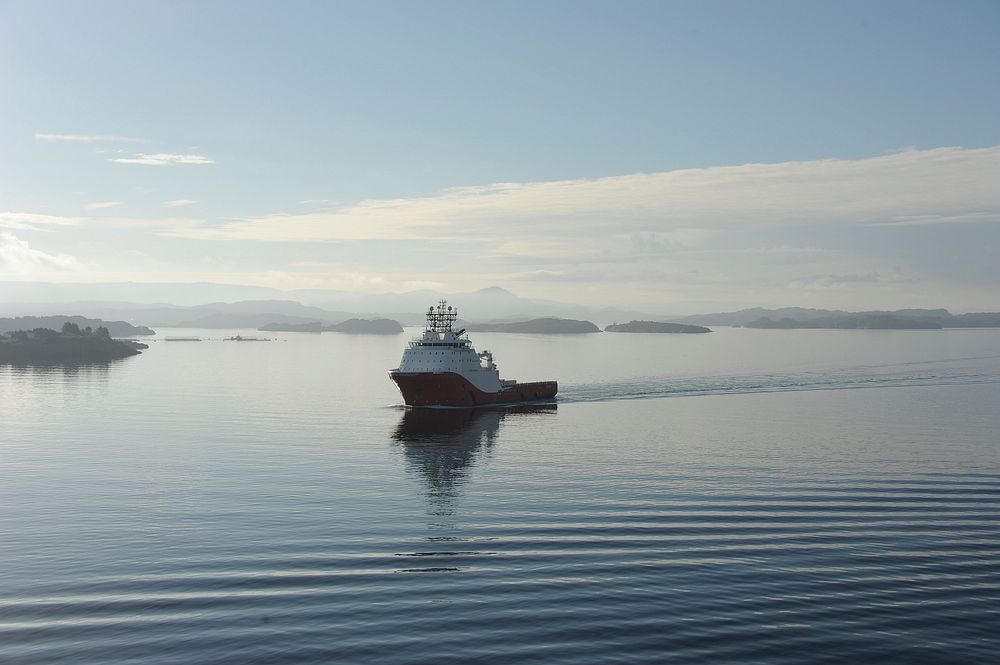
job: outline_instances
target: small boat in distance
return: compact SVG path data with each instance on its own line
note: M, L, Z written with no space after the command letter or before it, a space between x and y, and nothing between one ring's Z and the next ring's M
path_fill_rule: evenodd
M271 341L271 338L245 337L239 335L235 335L235 336L224 338L224 341Z
M399 389L407 406L453 406L470 407L488 404L509 404L552 400L558 392L557 381L520 383L514 380L500 378L498 369L490 351L476 352L463 329L454 332L453 325L457 317L457 310L442 299L436 307L430 307L426 315L427 321L423 335L409 342L398 367L389 371L389 376Z

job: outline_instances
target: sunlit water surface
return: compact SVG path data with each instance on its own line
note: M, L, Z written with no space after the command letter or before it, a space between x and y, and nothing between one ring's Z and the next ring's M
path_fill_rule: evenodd
M407 336L279 334L270 342L225 342L231 331L162 331L143 355L104 366L0 369L0 663L339 663L989 662L1000 645L1000 330L892 331L764 331L723 329L709 335L474 335L475 345L493 350L505 377L561 381L557 405L506 411L406 411L384 371L397 363ZM200 335L202 342L166 342L165 336Z

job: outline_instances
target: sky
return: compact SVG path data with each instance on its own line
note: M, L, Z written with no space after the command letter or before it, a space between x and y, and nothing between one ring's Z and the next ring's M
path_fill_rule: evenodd
M846 308L948 307L956 312L1000 309L1000 2L790 1L256 2L0 1L0 289L15 290L18 282L214 282L279 288L395 292L426 288L453 293L497 285L526 297L687 313L758 305Z

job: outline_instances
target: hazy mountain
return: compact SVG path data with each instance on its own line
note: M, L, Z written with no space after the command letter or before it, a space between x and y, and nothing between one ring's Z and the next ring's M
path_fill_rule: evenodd
M723 326L742 325L764 317L775 319L787 318L800 321L804 321L837 315L845 315L849 312L838 310L811 309L795 307L772 309L756 307L732 312L710 313L683 317L676 319L683 322L706 326Z
M959 327L1000 327L1000 313L989 312L955 315L944 309L904 309L891 311L879 310L856 312L837 310L809 309L791 307L776 309L752 308L732 312L716 313L684 317L679 320L700 325L733 326L744 326L762 328L804 328L827 327L837 328L878 327L892 328Z
M368 320L352 318L338 324L327 326L323 329L329 331L353 334L388 334L393 335L403 333L403 329L398 321L387 319L376 319Z
M548 334L573 334L601 332L600 328L589 321L545 317L531 320L511 323L471 323L465 328L470 332L494 332Z
M607 332L624 333L644 333L667 334L699 334L713 332L709 329L701 326L672 323L667 322L635 321L636 320L625 323L606 326L604 330Z
M802 321L786 318L775 320L765 317L746 323L744 327L753 328L776 329L799 329L803 328L822 329L836 329L887 330L939 329L943 327L941 323L929 319L898 316L887 314L854 314L845 316L838 316Z
M376 311L411 325L423 324L425 311L443 298L456 307L464 320L479 323L511 323L546 317L608 321L631 318L649 318L651 314L613 308L597 308L548 300L523 298L501 287L490 287L470 292L442 293L424 290L397 294L374 294L365 297L363 301L369 311ZM340 305L339 301L323 303L324 308Z
M0 303L66 303L84 301L97 301L127 303L152 303L189 306L218 301L232 302L242 300L276 298L287 298L288 294L282 291L264 287L210 283L146 283L132 282L108 283L0 282Z
M214 328L218 329L237 328L255 328L272 323L309 323L315 320L305 317L289 316L271 312L255 313L235 313L213 312L212 313L179 322L173 327L190 328Z
M222 327L235 327L252 323L256 318L230 319L228 324L216 314L279 314L283 317L263 322L295 322L297 316L332 324L350 318L390 317L407 325L423 324L426 309L444 298L459 309L465 319L480 322L522 321L542 317L576 318L607 322L632 318L659 318L653 314L612 308L597 308L546 300L522 298L501 287L490 287L474 291L451 293L422 290L399 293L368 294L333 290L280 291L273 289L205 283L181 284L60 284L33 282L0 282L0 314L52 314L70 311L101 318L118 318L147 325L178 326L207 318Z
M372 294L320 289L285 291L260 287L205 283L163 284L137 283L69 284L30 282L0 282L0 315L49 315L69 313L108 320L123 320L136 325L161 326L257 327L268 323L303 323L316 320L328 325L351 319L391 318L409 326L423 325L425 310L443 298L458 309L463 320L474 323L511 323L546 317L588 320L603 325L632 320L687 323L708 326L743 325L766 317L773 320L790 319L803 322L855 314L886 315L939 321L943 326L1000 326L1000 315L989 313L953 315L944 309L908 309L892 311L859 312L791 307L775 309L756 307L736 311L684 316L606 307L591 307L540 299L523 298L501 287L490 287L473 291L447 293L424 289L401 293Z
M151 321L151 325L158 325L162 327L187 327L220 328L257 327L271 323L305 323L318 321L324 324L337 323L356 316L353 312L331 311L289 300L271 300L242 301L230 303L218 302L192 307L144 310L140 309L132 310L132 317L145 318Z
M302 323L272 323L261 326L257 330L266 331L319 333L325 331L355 334L400 334L404 331L400 323L394 320L381 318L375 319L362 319L352 318L337 324L325 325L317 321Z

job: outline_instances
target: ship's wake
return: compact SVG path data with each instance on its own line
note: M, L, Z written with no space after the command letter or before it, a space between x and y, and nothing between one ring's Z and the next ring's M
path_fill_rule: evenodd
M966 358L910 363L877 365L783 373L662 377L647 377L595 383L561 384L558 401L563 403L695 396L851 389L981 384L1000 383L1000 356Z

